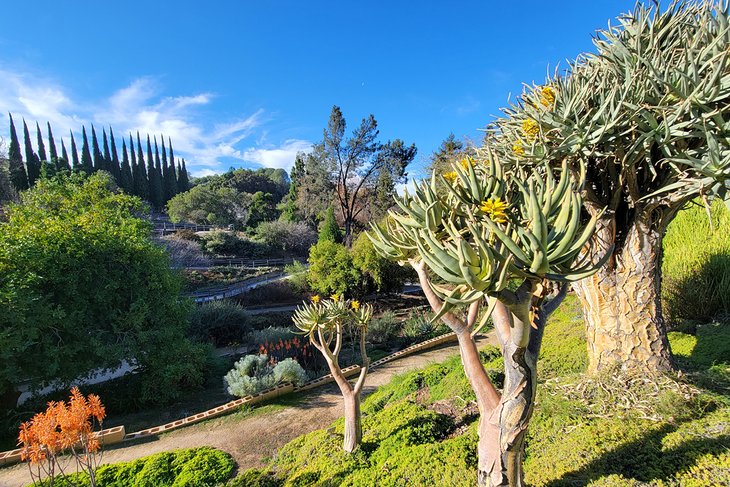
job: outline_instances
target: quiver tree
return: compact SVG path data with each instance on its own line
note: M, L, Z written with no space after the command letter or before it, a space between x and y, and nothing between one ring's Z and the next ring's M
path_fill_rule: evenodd
M293 320L298 329L307 336L314 347L322 353L330 371L343 396L345 419L343 449L347 452L353 452L361 442L362 434L360 402L362 389L368 372L369 362L365 346L365 339L367 328L373 314L372 305L361 305L355 300L349 302L334 296L330 300L320 301L316 295L312 303L299 306L293 316ZM360 372L354 385L344 375L339 363L339 356L342 346L346 326L353 326L359 336L360 353L362 362Z
M484 486L523 486L522 461L524 436L533 410L536 384L536 365L547 317L561 303L566 291L565 282L583 278L596 270L596 265L581 256L581 249L591 236L598 216L593 217L587 225L581 225L583 173L572 173L565 164L557 169L545 165L528 174L519 171L504 173L499 162L491 152L483 152L480 163L469 159L453 166L453 171L417 184L414 196L407 193L397 201L400 211L391 211L384 228L373 227L371 237L375 246L384 256L413 266L437 319L442 319L456 334L466 376L475 393L480 414L478 452L478 482ZM480 360L474 337L486 323L491 315L504 358L505 382L501 394L490 380ZM465 317L455 311L455 305L466 305L468 310ZM448 191L437 191L437 180L440 176L441 184Z
M730 27L726 2L673 2L666 11L640 6L632 13L620 17L616 25L598 33L594 41L598 53L584 55L571 65L567 75L550 78L545 86L528 87L523 94L492 126L485 144L500 153L503 163L527 169L534 166L567 164L571 167L586 166L586 184L583 202L586 213L597 220L597 228L587 253L595 263L613 245L615 253L598 273L573 285L582 302L586 324L591 371L615 364L659 370L673 366L661 309L661 242L668 224L691 198L726 197L730 170Z

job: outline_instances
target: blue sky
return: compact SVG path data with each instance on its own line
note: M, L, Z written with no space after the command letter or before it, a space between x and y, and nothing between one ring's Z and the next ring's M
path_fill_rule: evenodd
M525 83L541 82L549 69L566 66L566 60L592 48L591 36L615 17L633 8L634 1L612 0L547 2L429 1L352 2L348 1L258 1L124 1L53 1L13 2L5 6L0 37L0 110L33 123L50 121L57 139L71 130L80 134L82 124L113 127L118 137L131 131L171 136L176 155L185 157L194 176L224 171L230 167L291 167L295 154L321 139L332 105L340 105L350 128L372 112L379 123L382 142L395 137L416 145L419 152L410 174L419 177L430 156L450 132L461 138L479 140L483 128ZM7 120L0 131L7 140Z

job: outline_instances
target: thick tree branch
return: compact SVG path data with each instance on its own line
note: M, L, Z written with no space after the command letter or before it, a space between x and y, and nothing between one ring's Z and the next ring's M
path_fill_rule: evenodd
M419 282L426 297L434 313L439 313L444 304L432 290L426 269L426 263L422 260L411 259L409 262L419 277ZM442 316L442 320L457 334L463 332L466 328L466 324L452 313L448 312Z

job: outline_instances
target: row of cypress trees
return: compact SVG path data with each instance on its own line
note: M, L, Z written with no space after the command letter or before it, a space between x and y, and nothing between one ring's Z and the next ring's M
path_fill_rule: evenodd
M30 188L41 177L49 176L61 171L83 172L89 174L101 170L109 172L124 191L148 201L157 209L162 209L168 200L177 194L188 190L190 186L185 160L179 158L176 163L171 141L168 136L168 145L161 136L161 152L155 135L153 144L148 133L146 143L146 155L138 131L136 135L136 147L131 132L129 136L129 144L123 139L120 159L113 131L110 126L109 138L103 128L101 147L98 141L95 128L91 126L91 145L89 143L85 127L82 127L82 143L80 157L72 131L70 135L70 153L62 138L60 155L55 143L50 123L47 123L48 152L40 127L36 121L37 153L33 148L27 124L23 119L24 143L24 158L21 154L20 144L11 113L10 118L10 142L8 154L11 181L17 191Z

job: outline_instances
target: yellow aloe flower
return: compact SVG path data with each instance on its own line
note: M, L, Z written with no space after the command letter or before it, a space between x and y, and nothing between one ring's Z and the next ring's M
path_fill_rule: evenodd
M455 171L451 171L443 174L444 179L451 184L455 183L457 178L457 174Z
M522 129L523 133L528 140L533 140L539 135L540 131L540 127L538 123L533 119L526 119L522 124Z
M517 142L513 144L512 149L513 153L514 153L521 156L525 154L525 151L523 146L521 142L517 140Z
M469 166L473 166L474 164L474 162L468 157L466 157L460 161L460 163L461 167L465 170L468 170Z
M540 97L540 103L544 106L548 108L552 108L555 104L555 99L556 97L555 92L552 88L548 86L544 86L541 90Z
M339 295L337 294L332 294L330 297L331 300L335 302L338 302L339 300Z
M354 310L359 310L360 308L360 303L358 300L355 300L351 301L351 308Z
M321 301L321 299L319 295L314 295L313 297L312 295L311 301L312 303L317 304Z
M508 223L506 211L508 207L507 203L498 198L494 199L490 199L483 202L480 207L481 211L488 215L490 219L496 223Z

